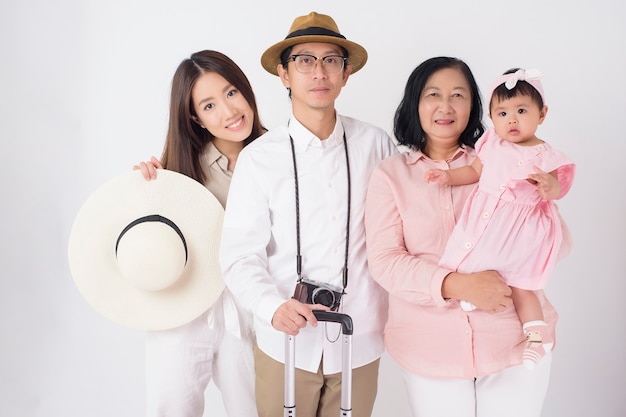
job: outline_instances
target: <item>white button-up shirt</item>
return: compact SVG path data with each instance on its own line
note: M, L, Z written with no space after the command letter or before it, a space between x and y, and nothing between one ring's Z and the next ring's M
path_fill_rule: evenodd
M338 114L334 132L325 141L317 138L292 116L288 126L276 128L265 134L246 147L239 155L229 194L221 241L220 259L224 280L240 304L252 312L258 345L269 356L284 363L284 334L271 327L271 321L276 310L293 295L297 279L296 264L297 247L294 168L289 137L294 139L299 187L300 233L303 276L309 279L328 283L341 288L345 253L348 185L343 135L345 129L348 146L351 182L351 204L348 269L348 284L339 310L352 317L354 325L352 365L356 368L376 360L383 352L383 329L386 319L387 295L370 277L367 266L363 220L366 189L371 172L379 161L398 151L385 130ZM322 356L324 373L329 374L341 371L341 337L333 344L340 331L338 324L321 322L316 329L309 325L296 336L296 367L316 373Z
M251 318L248 311L243 311L237 304L229 290L225 289L222 294L215 303L207 312L207 320L209 327L217 331L219 327L223 325L227 331L237 338L251 338L252 329ZM216 197L223 207L225 207L232 176L232 172L228 170L228 161L227 157L220 153L212 141L207 143L200 157L200 161L203 172L205 176L205 187Z

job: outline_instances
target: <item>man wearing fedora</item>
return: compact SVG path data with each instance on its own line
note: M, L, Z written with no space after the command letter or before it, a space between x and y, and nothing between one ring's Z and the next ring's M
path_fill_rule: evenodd
M224 280L241 303L253 313L257 340L255 356L257 406L261 417L283 415L283 378L285 357L285 334L296 335L296 403L298 416L334 416L340 409L342 348L338 324L316 322L313 309L337 310L351 316L354 324L352 362L353 372L352 403L354 417L371 416L377 389L379 359L383 352L383 329L386 319L386 294L371 278L367 268L363 219L365 195L369 177L377 162L398 151L389 135L382 129L337 113L334 104L349 76L362 68L368 59L366 49L342 36L331 16L311 12L295 19L286 38L267 49L261 59L262 66L273 75L277 75L288 90L292 103L292 115L287 125L269 131L244 149L239 156L232 180L222 235L220 258Z

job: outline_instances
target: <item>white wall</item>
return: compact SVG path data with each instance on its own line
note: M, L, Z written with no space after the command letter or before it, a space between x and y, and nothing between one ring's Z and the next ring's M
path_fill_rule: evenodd
M350 79L337 105L341 112L379 125L391 132L392 118L410 71L424 59L437 55L457 56L468 62L484 92L496 75L513 66L538 67L546 74L544 81L550 112L539 134L579 163L576 184L559 206L574 233L575 245L572 255L559 265L546 291L561 315L551 383L544 416L626 416L626 314L625 301L626 197L622 164L626 150L625 109L626 30L623 23L624 3L617 0L528 0L521 2L448 0L427 2L342 0L338 1L288 1L112 0L2 1L0 16L0 150L5 170L1 175L0 328L0 415L15 417L134 417L144 415L143 333L116 325L99 316L78 294L68 271L66 248L71 224L80 205L99 185L153 154L160 155L166 130L169 84L175 68L181 60L199 49L218 49L233 58L248 75L256 91L264 123L270 128L287 120L290 103L278 79L264 72L259 64L261 52L285 36L294 17L315 10L333 15L344 34L368 48L370 60L363 70ZM384 355L375 416L408 415L403 386L395 365ZM226 416L213 386L207 394L214 416Z

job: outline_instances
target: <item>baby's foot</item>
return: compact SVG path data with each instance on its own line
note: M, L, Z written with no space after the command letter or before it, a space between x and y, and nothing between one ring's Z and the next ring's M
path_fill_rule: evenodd
M526 346L523 353L523 363L526 368L530 370L534 369L536 365L552 348L553 344L548 334L548 328L544 321L536 321L534 322L526 323L523 327L526 338Z
M536 363L547 353L543 345L542 340L541 334L537 331L526 332L526 346L523 353L523 363L526 368L530 370L535 369Z

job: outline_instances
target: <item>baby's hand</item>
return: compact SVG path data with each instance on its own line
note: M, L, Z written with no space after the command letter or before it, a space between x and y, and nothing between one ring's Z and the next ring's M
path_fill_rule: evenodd
M545 172L535 166L534 168L536 173L534 174L529 174L528 181L535 185L537 191L541 198L545 200L555 200L560 193L560 185L556 177L556 171L554 174Z
M428 183L433 182L442 185L447 184L450 180L450 176L448 171L439 169L429 169L425 174L424 180Z

